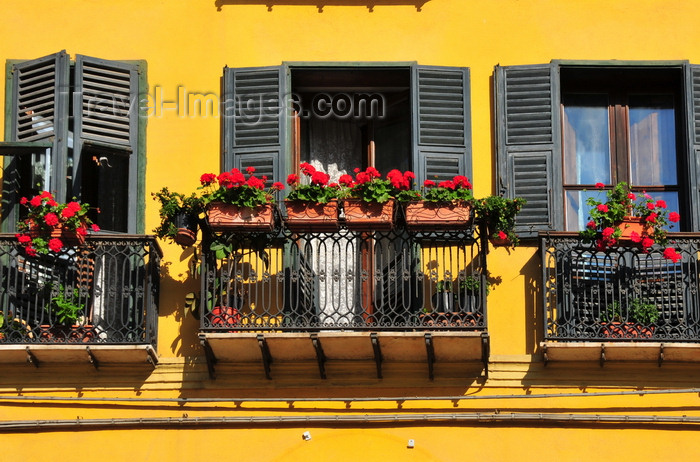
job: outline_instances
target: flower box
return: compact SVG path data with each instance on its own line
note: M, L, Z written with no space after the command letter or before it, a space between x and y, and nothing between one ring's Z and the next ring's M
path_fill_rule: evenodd
M266 204L254 207L242 207L220 202L213 202L207 205L206 213L209 226L212 231L225 232L269 232L273 230L274 226L274 206L271 204Z
M630 243L634 242L632 239L632 233L636 233L640 238L648 234L648 229L642 217L629 216L625 216L622 222L618 226L622 233L619 239L620 242L625 243ZM637 238L637 243L640 241Z
M285 200L287 215L286 224L288 229L294 232L332 232L339 230L338 217L338 200L332 200L325 204L291 200Z
M48 239L58 238L66 246L72 246L83 245L85 242L85 235L80 233L76 230L65 228L59 225L51 230ZM39 237L45 232L37 229L31 229L28 233L32 239Z
M646 327L640 324L633 322L605 322L601 323L603 328L602 333L604 337L611 338L651 338L655 329L655 326Z
M406 224L407 228L411 230L445 230L466 229L472 222L471 205L465 201L458 201L451 203L440 203L425 201L411 201L405 204L404 208Z
M240 325L242 316L238 309L236 308L224 306L215 306L209 314L209 323L211 328L230 328ZM228 332L238 332L233 330L228 330Z
M87 343L93 340L95 336L94 326L90 324L83 325L75 324L69 326L67 325L58 324L56 325L40 325L40 341L45 342L51 342L82 343Z
M386 203L366 202L361 199L344 199L343 204L344 213L347 228L356 231L384 231L392 229L394 223L395 199L389 199Z

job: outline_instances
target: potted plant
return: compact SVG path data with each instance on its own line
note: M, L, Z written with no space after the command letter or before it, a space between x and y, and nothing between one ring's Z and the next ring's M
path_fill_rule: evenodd
M93 327L87 324L85 307L85 303L80 303L80 295L78 287L68 288L61 284L54 283L49 286L51 291L51 297L46 309L50 319L54 320L55 324L41 325L42 334L42 338L53 338L68 339L76 341L87 341L93 337Z
M511 199L501 196L496 196L492 195L475 201L475 205L477 216L485 222L489 239L492 245L497 246L510 246L514 247L518 245L519 239L515 231L515 219L522 207L526 204L526 200L522 198L515 198Z
M285 200L285 206L287 214L286 224L289 229L295 232L316 231L335 231L339 230L338 217L338 202L337 197L339 188L337 184L329 184L331 178L328 174L317 169L307 162L300 164L300 169L303 175L303 180L298 174L290 174L287 179L287 184L292 188Z
M397 200L402 201L415 196L417 192L409 190L410 181L416 177L410 170L402 174L399 170L394 169L389 172L386 177L382 178L380 173L375 167L369 167L365 170L355 169L355 177L346 174L339 177L340 193L343 198L343 208L346 224L349 229L359 231L388 230L393 229L395 213L395 204Z
M450 180L444 181L436 184L433 180L426 180L423 185L422 200L414 200L406 202L404 208L407 229L420 230L443 229L463 229L472 223L472 204L473 200L472 185L465 176L459 175Z
M258 178L254 174L255 168L251 166L246 169L247 176L236 168L218 175L210 174L204 174L199 178L204 192L202 196L204 202L207 221L212 231L224 231L243 232L247 231L270 232L274 227L275 221L274 208L274 192L284 189L284 185L278 182L274 183L270 189L265 188L267 177Z
M668 212L666 202L662 200L654 200L650 195L645 193L637 194L631 191L630 186L623 181L606 191L606 201L602 202L593 197L587 198L587 203L591 208L589 212L589 221L584 230L579 233L586 242L595 242L596 248L601 251L616 245L625 245L638 246L646 253L655 243L662 246L667 244L667 228L680 221L680 215L676 212ZM665 258L677 262L681 257L673 247L668 247L663 254ZM596 188L603 190L605 185L597 182Z
M99 231L99 227L88 218L89 205L73 201L66 203L58 203L49 191L44 191L40 194L30 199L22 197L19 203L28 209L27 217L17 223L18 232L16 236L28 256L34 256L51 252L59 252L66 246L83 244L89 228L93 231Z
M601 323L603 327L603 335L607 337L622 338L651 337L655 329L655 324L658 320L660 316L659 311L655 304L651 303L646 299L635 298L630 301L626 318L622 316L622 312L620 304L617 300L607 306L605 312L601 314Z
M154 232L158 238L171 240L184 247L189 247L195 243L198 228L199 216L203 211L203 199L199 197L194 193L188 196L175 192L171 192L167 187L163 187L161 190L152 194L153 199L160 202L159 214L161 221L159 226L155 228Z

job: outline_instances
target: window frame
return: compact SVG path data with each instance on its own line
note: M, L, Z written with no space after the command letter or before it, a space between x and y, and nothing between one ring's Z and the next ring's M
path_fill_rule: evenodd
M3 212L1 228L3 232L14 232L16 223L19 218L18 198L13 185L18 179L16 173L17 157L46 148L51 149L55 165L54 172L65 171L68 159L68 138L70 130L74 137L74 159L79 159L81 150L98 148L129 157L128 168L129 183L127 203L137 205L127 210L127 234L143 234L145 230L145 195L146 133L147 120L141 104L147 99L147 64L145 60L106 60L77 54L75 61L63 50L37 59L6 60L5 111L4 142L0 142L0 154L3 158L3 167L7 177L3 182ZM136 88L129 87L129 115L132 119L129 130L129 138L134 137L130 147L117 145L108 142L100 143L82 137L69 128L69 118L83 119L82 113L78 116L69 112L70 105L81 97L71 77L76 75L77 62L96 63L107 66L121 67L136 76L131 78ZM57 58L57 70L61 75L54 84L61 96L54 100L56 116L54 123L54 131L47 140L23 142L15 140L18 81L15 66ZM68 186L60 181L60 175L54 174L51 189L56 191L58 197L76 195L76 190L68 191ZM79 173L79 161L74 163L71 174L75 178ZM70 85L70 92L60 91L62 85Z

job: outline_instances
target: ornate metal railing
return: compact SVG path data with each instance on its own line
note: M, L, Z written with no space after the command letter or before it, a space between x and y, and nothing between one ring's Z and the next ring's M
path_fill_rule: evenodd
M664 248L653 247L648 253L634 247L619 246L603 251L597 251L593 245L584 243L576 233L552 233L540 236L542 263L543 298L546 340L577 341L699 341L700 335L699 254L700 234L670 233L669 246L674 247L682 257L675 263L663 257Z
M202 287L200 303L201 329L206 332L348 330L426 330L449 329L485 330L487 279L484 247L478 230L443 232L410 232L398 225L390 232L353 232L342 226L339 231L296 234L282 227L271 234L236 234L211 236L233 252L227 258L217 259L213 252L204 252L202 266ZM202 247L207 250L212 242L205 241Z
M160 259L160 249L153 237L143 236L97 234L88 237L84 245L65 249L59 253L28 257L13 235L1 234L0 242L0 343L78 343L83 342L109 344L149 344L155 347L157 335L157 312Z

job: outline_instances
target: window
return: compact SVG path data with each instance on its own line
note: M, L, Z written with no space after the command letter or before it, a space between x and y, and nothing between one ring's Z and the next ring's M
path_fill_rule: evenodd
M135 233L143 229L144 119L139 117L139 91L145 92L145 63L110 61L79 55L73 60L64 51L34 60L8 62L11 94L6 95L6 116L9 121L4 143L0 143L0 154L5 155L3 198L3 227L10 232L22 212L17 206L19 197L31 195L42 190L49 190L63 201L74 197L96 209L92 218L104 230Z
M287 65L263 68L224 69L225 116L223 168L255 166L260 173L276 179L283 179L297 167L300 161L313 159L316 153L324 152L319 162L325 165L342 158L343 166L335 165L339 170L373 165L385 173L392 168L414 169L419 182L426 178L448 178L461 174L471 177L471 146L468 68L431 67L397 63L389 65L362 66L348 65Z
M518 231L526 236L534 236L538 230L582 230L587 212L585 201L597 182L609 185L624 181L667 201L669 207L681 211L681 230L698 230L698 191L695 155L700 139L696 119L696 108L700 108L700 96L694 95L690 83L699 76L697 67L677 62L664 64L582 63L554 62L548 65L497 67L495 77L497 101L497 157L499 165L499 183L506 195L526 197L528 203L518 219Z

